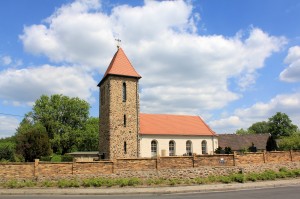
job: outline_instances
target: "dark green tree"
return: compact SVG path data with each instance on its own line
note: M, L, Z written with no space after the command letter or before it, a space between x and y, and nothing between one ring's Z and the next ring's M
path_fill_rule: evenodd
M215 148L215 153L218 154L222 154L223 150L222 147L219 146L216 150Z
M4 160L5 161L9 161L14 162L15 160L15 143L13 142L9 142L11 141L3 142L4 141L0 142L0 161Z
M251 132L255 134L260 134L269 133L269 124L265 121L261 121L263 122L257 122L253 124L248 128L248 132Z
M269 151L274 151L278 150L277 142L276 141L273 136L269 136L268 140L267 141L266 150Z
M18 154L22 155L27 162L29 161L31 162L35 160L33 159L39 158L42 156L47 156L51 154L51 150L48 136L46 130L41 124L37 123L28 128L18 129L19 131L17 135L16 136L16 149Z
M273 137L275 139L279 138L280 137L284 137L289 136L297 132L298 127L296 125L292 124L292 122L289 117L284 113L278 112L268 120L269 132Z
M224 148L225 154L232 154L232 149L230 147L226 147Z
M88 119L85 125L84 129L78 131L77 134L76 141L77 145L77 150L82 151L96 151L100 148L98 148L99 142L99 119L97 118L92 117Z
M52 146L53 152L57 153L62 154L69 152L76 149L76 139L77 137L76 132L81 131L85 128L86 122L89 117L89 110L90 106L87 102L78 98L72 98L65 96L56 94L51 96L42 95L35 103L33 107L32 111L26 114L26 120L34 124L39 123L45 128L49 138ZM20 128L26 128L26 124Z
M257 152L257 146L256 148L253 142L252 144L248 149L249 152Z

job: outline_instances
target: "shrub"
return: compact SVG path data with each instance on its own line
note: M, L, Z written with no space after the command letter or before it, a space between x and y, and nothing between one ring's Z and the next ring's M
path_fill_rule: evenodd
M258 180L258 174L256 173L250 173L246 175L246 181L250 181L254 182Z
M194 179L193 182L193 183L198 184L206 184L207 182L207 178L200 178L198 177Z
M138 178L130 178L128 181L128 186L134 186L142 184L142 181Z
M232 182L232 178L231 180L230 176L220 176L219 179L220 182L225 183L227 184Z
M220 176L216 176L211 175L209 176L208 176L207 180L209 180L207 181L211 183L215 182L219 182L219 181L218 177Z
M230 176L232 181L240 183L244 183L246 180L244 174L233 174Z
M73 157L68 155L65 155L61 156L61 161L64 162L72 162L73 161Z
M275 180L276 178L276 172L271 170L267 170L262 173L258 175L258 180Z
M41 185L43 187L54 187L55 186L55 182L47 180L45 181L43 181Z
M57 184L59 188L63 188L74 187L80 187L80 184L77 179L68 180L62 179L64 180L59 180Z
M181 181L178 179L169 179L167 183L169 185L173 186L179 184L181 184Z
M42 156L40 159L40 161L45 161L50 162L52 158L52 156Z

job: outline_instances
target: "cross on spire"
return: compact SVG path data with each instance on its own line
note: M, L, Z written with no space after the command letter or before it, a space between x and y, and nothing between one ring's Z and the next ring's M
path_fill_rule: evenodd
M121 48L120 47L121 40L118 38L115 39L115 40L117 43L117 48Z

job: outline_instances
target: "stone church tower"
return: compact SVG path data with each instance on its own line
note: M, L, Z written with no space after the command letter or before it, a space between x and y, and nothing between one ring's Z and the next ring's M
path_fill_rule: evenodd
M138 81L141 77L135 70L122 49L119 47L113 58L102 79L98 85L100 89L100 113L99 117L100 121L99 144L99 152L103 155L102 158L112 160L118 158L135 158L139 156L139 145L138 141L139 125L139 104Z

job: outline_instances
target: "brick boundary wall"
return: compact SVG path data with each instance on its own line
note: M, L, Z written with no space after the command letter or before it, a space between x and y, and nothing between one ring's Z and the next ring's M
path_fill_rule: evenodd
M201 155L173 157L142 158L136 159L118 159L114 161L77 162L66 163L59 163L41 162L37 159L34 163L0 163L0 181L6 181L11 179L54 180L70 178L80 178L80 179L97 177L116 178L130 177L147 178L187 178L206 177L210 175L224 175L232 173L245 172L245 173L254 172L260 172L271 169L276 171L283 167L290 169L295 169L300 168L300 151L286 151L284 152L246 153L242 155L233 154L229 155Z

